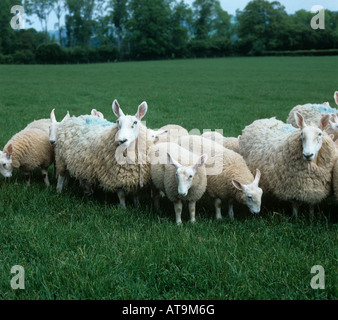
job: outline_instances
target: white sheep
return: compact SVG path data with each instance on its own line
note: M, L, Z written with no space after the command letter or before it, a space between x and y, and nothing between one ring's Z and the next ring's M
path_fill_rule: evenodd
M208 160L206 164L207 176L207 192L214 200L216 212L216 219L222 219L221 209L222 199L228 201L228 215L232 220L234 217L233 203L236 201L247 206L251 213L258 214L260 211L262 192L263 193L262 189L258 187L260 176L260 171L256 169L256 177L254 177L248 168L242 156L234 151L225 148L216 142L196 135L182 137L178 140L178 144L196 154L204 153L208 155Z
M321 125L321 118L325 115L329 114L331 119L328 123L327 128L324 128L329 135L332 134L334 135L334 139L338 139L338 120L337 116L338 112L338 109L330 107L329 102L325 102L322 104L312 104L310 103L302 105L297 105L291 110L287 119L287 122L295 127L297 126L295 119L295 113L297 112L301 114L306 122L310 125L319 126ZM336 90L334 97L336 104L338 104L338 95Z
M198 156L174 143L159 143L150 150L151 176L153 186L155 187L153 192L155 201L155 207L159 208L159 191L164 192L167 197L174 203L174 207L176 218L176 223L181 225L182 201L188 201L189 205L190 221L195 223L195 211L196 203L205 193L207 182L206 172L204 164L207 159L207 155Z
M125 115L121 109L116 99L113 104L113 110L118 119L116 125L106 126L92 125L84 122L83 119L73 117L59 125L56 142L56 163L58 178L57 191L61 192L64 184L65 176L67 169L70 175L80 180L85 181L91 185L100 187L106 191L117 192L121 205L126 208L125 199L125 195L131 193L136 195L139 190L150 182L150 165L147 161L147 150L154 144L147 137L147 129L141 122L147 111L147 103L143 102L139 107L135 116Z
M190 134L189 133L186 129L179 125L171 124L169 124L164 126L157 130L148 129L148 132L150 135L151 140L156 144L156 143L169 142L174 142L181 136L187 136Z
M223 147L234 151L238 153L239 151L239 142L240 136L236 137L238 138L232 137L225 137L220 133L216 131L205 131L201 136L208 139L215 141L220 144L224 146Z
M326 126L329 120L329 115L324 116L321 120L320 127L308 126L301 114L295 112L295 120L299 129L297 129L274 118L257 120L244 128L240 142L240 152L251 169L259 167L262 173L261 186L265 192L269 193L281 200L291 202L293 207L293 215L297 217L299 203L305 203L310 205L310 214L313 215L314 211L314 205L320 202L330 194L335 148L333 141L323 130Z
M50 143L48 134L43 130L36 128L27 128L14 135L6 144L3 151L0 156L0 171L3 176L7 178L11 177L13 169L18 169L22 170L27 178L27 183L30 184L30 172L39 167L41 168L45 184L49 187L50 183L48 177L48 168L53 163L54 157L53 149Z
M100 113L102 112L95 110L97 109L92 109L91 111L91 115L98 117L102 119L104 119L104 117L103 113Z

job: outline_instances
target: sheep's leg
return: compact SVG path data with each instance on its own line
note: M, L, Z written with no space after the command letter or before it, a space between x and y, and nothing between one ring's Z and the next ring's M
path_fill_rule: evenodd
M228 205L228 215L231 220L234 220L234 214L233 205L233 201L231 200L229 200Z
M195 216L196 206L196 202L194 201L190 201L189 204L190 221L192 223L194 223L196 221Z
M176 224L178 224L178 225L182 223L181 217L182 211L182 202L183 201L179 200L175 202L174 201L174 206L176 218Z
M292 212L293 217L297 219L298 217L299 206L297 202L292 202L292 204L293 214Z
M214 203L216 211L216 219L222 219L221 209L222 203L221 199L217 198L218 199L215 199Z
M120 203L121 206L126 209L125 193L123 190L119 190L117 193Z
M44 181L47 187L51 186L50 185L48 174L48 168L46 169L47 168L43 168L41 169Z
M159 190L155 189L157 188L152 188L151 193L152 191L152 197L154 202L154 206L156 210L160 210L160 194Z
M57 188L56 188L58 193L61 193L63 188L65 184L66 176L66 174L63 175L59 174L58 177L57 184Z
M30 172L24 172L25 177L27 185L28 186L30 186L31 182L31 176Z
M140 203L139 198L137 193L134 193L133 197L134 205L136 208L140 207Z

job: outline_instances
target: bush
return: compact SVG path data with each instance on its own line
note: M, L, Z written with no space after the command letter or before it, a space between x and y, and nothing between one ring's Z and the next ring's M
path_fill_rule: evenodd
M14 65L15 64L34 64L35 62L35 56L31 50L19 50L21 51L16 51L12 56Z
M56 64L65 62L65 54L64 49L57 44L55 43L51 43L53 44L43 44L41 45L37 48L35 56L38 63L51 64Z

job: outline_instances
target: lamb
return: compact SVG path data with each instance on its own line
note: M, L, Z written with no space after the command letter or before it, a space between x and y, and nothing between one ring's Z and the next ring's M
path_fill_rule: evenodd
M202 137L215 141L220 144L224 146L223 147L234 151L238 153L239 153L239 142L240 136L236 137L238 138L232 137L225 137L220 133L216 131L207 131L202 134Z
M157 130L148 129L151 138L154 143L154 144L162 142L174 142L181 136L188 136L189 134L187 130L181 126L172 124L169 124L164 126Z
M92 115L98 117L102 119L104 119L104 117L103 113L100 112L95 109L92 109L91 114Z
M0 173L7 178L11 177L13 169L21 169L27 178L28 186L30 183L30 172L37 168L41 167L44 181L47 187L50 185L48 177L48 168L53 163L54 157L53 149L49 141L48 134L42 130L37 128L26 128L13 136L6 144L3 151L0 156Z
M322 117L320 127L308 126L300 113L295 112L295 120L299 129L297 129L274 118L257 120L244 128L240 142L240 152L248 164L249 168L253 169L259 166L262 173L261 186L265 192L269 193L281 200L292 202L293 214L296 218L298 214L298 205L302 202L310 205L310 214L313 215L314 211L314 205L320 202L330 194L333 164L334 164L335 148L333 141L324 130L329 120L329 115Z
M206 153L209 157L206 165L207 175L207 192L214 201L216 212L216 219L222 219L221 211L222 199L228 200L228 215L230 219L234 219L234 214L233 205L235 200L240 203L248 206L251 213L256 214L260 213L261 199L263 193L262 189L258 186L260 178L260 172L258 168L256 171L256 176L254 177L248 168L242 156L235 152L225 148L218 143L202 137L193 135L182 137L178 140L178 144L196 154Z
M94 126L84 123L83 119L73 117L59 125L56 141L56 163L58 179L57 188L57 192L62 192L64 184L65 176L67 169L71 176L77 179L85 181L91 185L101 187L104 191L117 192L122 207L126 208L125 195L131 193L136 195L139 190L150 183L150 165L147 161L147 154L148 150L153 144L151 140L147 138L147 129L141 122L147 111L147 103L145 102L139 105L138 110L135 116L125 115L116 100L113 103L113 112L118 118L116 125L108 126Z
M150 153L151 173L151 177L154 188L155 207L159 208L159 191L164 192L167 197L173 202L176 216L176 223L181 225L182 201L189 201L190 222L195 223L195 210L196 202L202 197L205 192L207 183L206 171L204 165L207 159L207 155L198 156L174 143L159 143L152 148Z

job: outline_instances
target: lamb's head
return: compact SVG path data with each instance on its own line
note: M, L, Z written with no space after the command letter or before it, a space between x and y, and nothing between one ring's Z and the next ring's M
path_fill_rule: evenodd
M104 115L100 112L95 109L92 109L91 111L91 115L98 117L102 119L104 119Z
M251 213L256 214L260 213L261 204L261 200L263 192L261 188L258 186L261 175L260 169L256 169L256 175L253 182L250 184L243 184L236 180L232 180L232 185L233 183L234 187L241 191L242 191L242 197L243 203L247 205Z
M167 163L173 166L176 170L176 178L178 185L178 192L179 196L187 196L187 195L192 184L195 176L198 169L199 168L203 166L207 160L207 155L205 154L199 157L198 161L193 165L191 166L184 166L174 159L172 157L168 152L167 154Z
M338 118L337 114L333 114L332 117L333 115L333 119L334 121L329 120L331 121L329 121L330 127L333 132L338 131Z
M306 124L303 116L299 113L295 111L295 118L297 126L301 129L300 133L300 137L302 141L302 147L303 159L310 162L314 160L317 156L322 146L322 140L323 132L329 122L329 115L326 115L321 118L320 126L318 127Z
M157 142L158 144L160 136L165 135L169 134L168 133L168 130L156 130L148 129L148 131L147 131L151 141L156 144Z
M6 178L10 178L12 175L13 168L12 167L12 145L10 144L5 152L0 152L0 173Z
M147 103L143 102L139 105L138 110L135 116L125 115L118 104L117 100L114 100L112 107L114 113L118 118L116 122L118 127L117 138L119 145L125 147L123 148L128 148L132 142L134 142L138 137L139 132L139 128L141 120L145 115L147 111Z
M60 122L57 122L55 115L55 109L53 109L50 116L51 124L49 130L49 140L52 145L55 144L56 140L57 131L59 123ZM61 122L62 122L70 118L70 115L68 110L66 115Z

